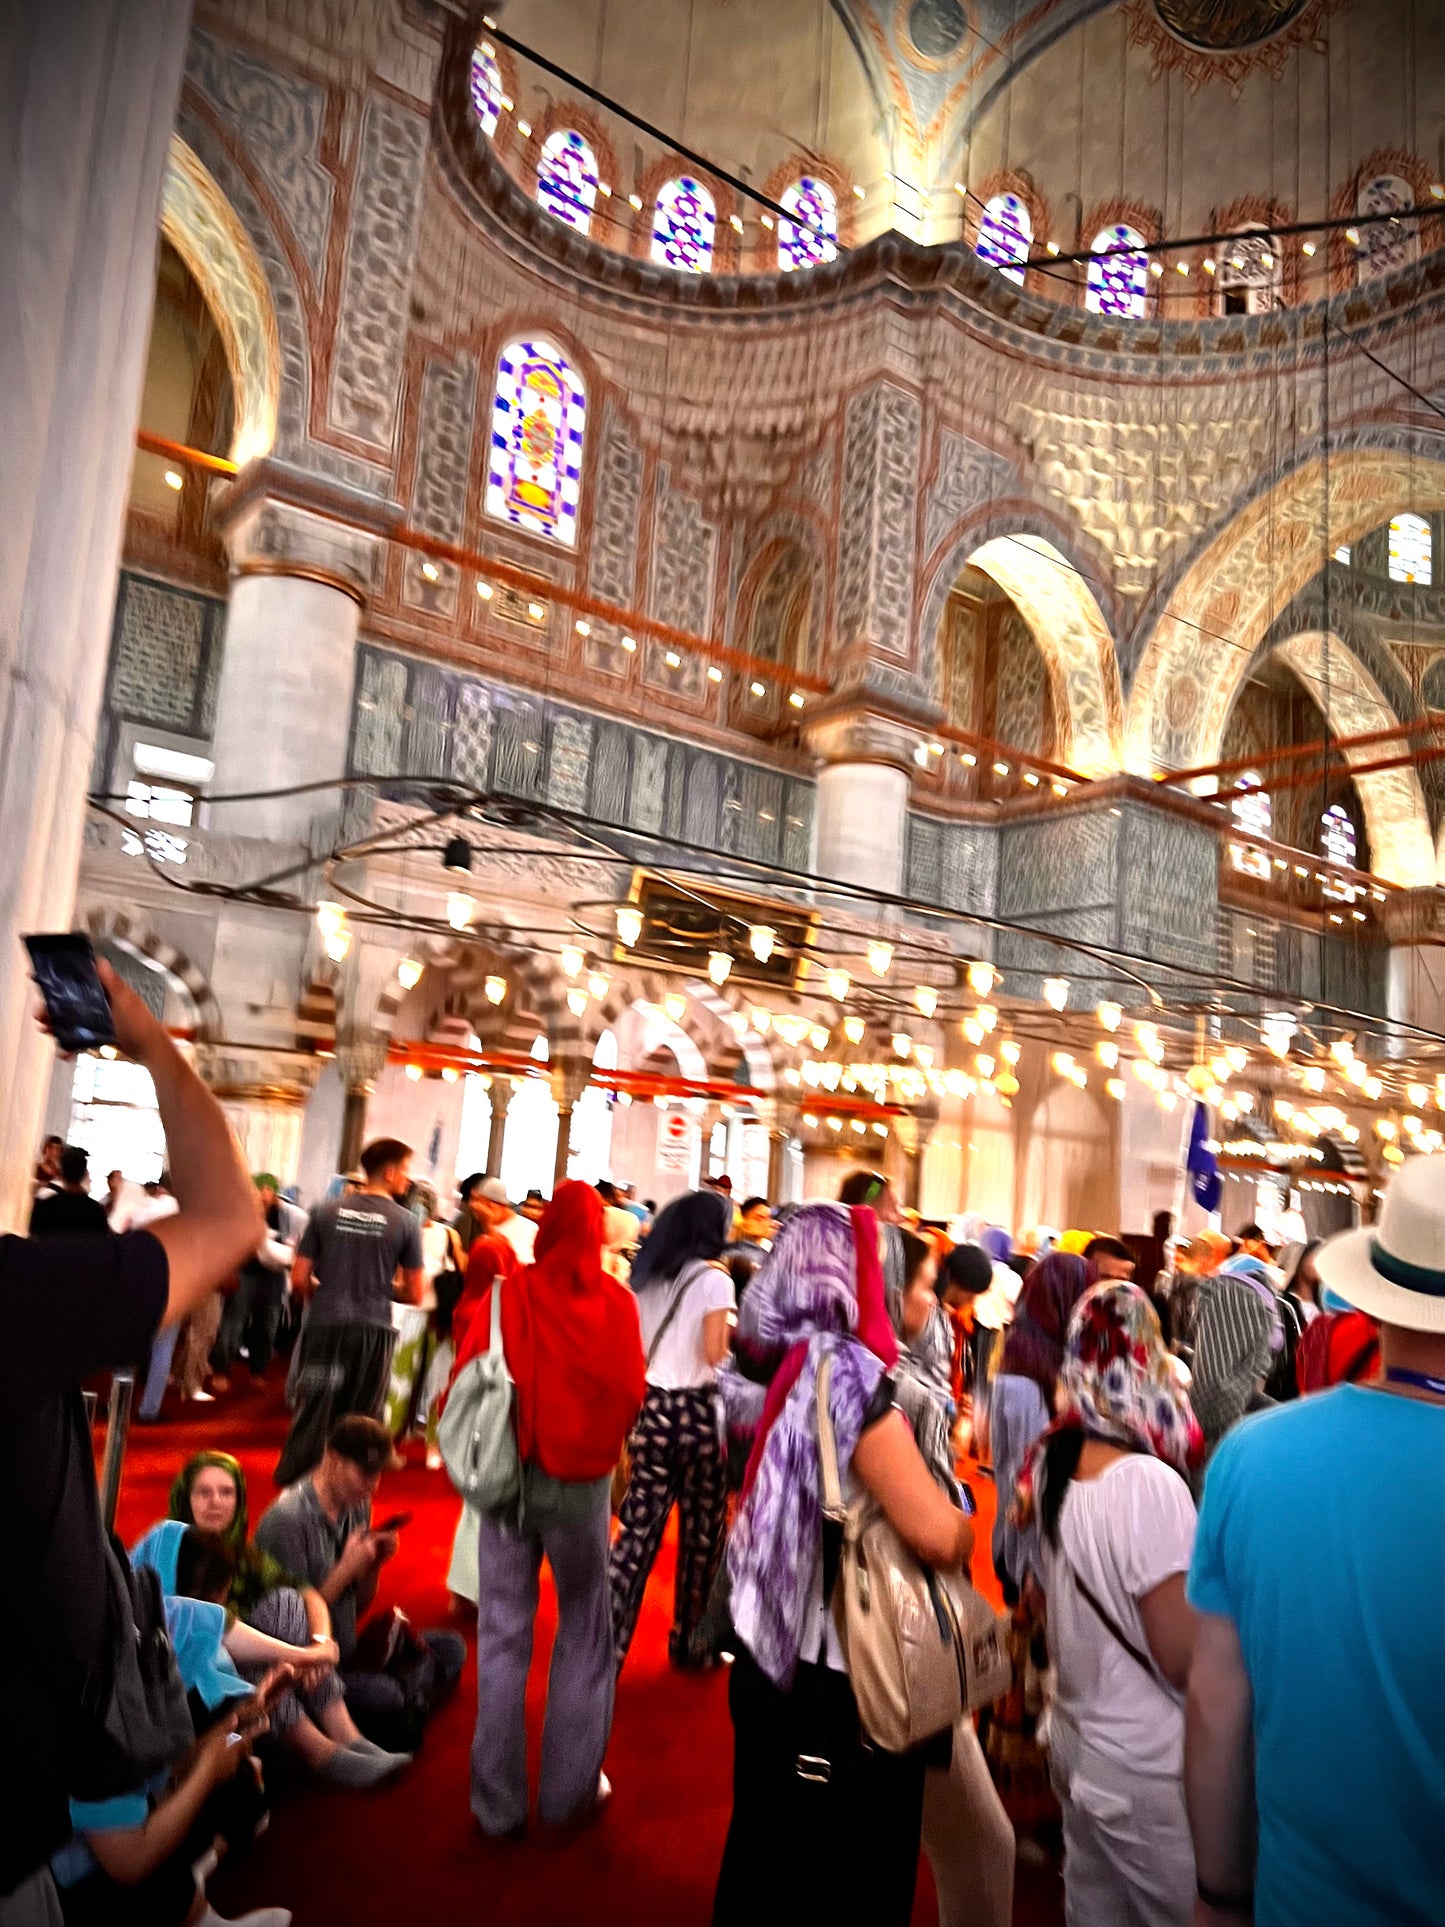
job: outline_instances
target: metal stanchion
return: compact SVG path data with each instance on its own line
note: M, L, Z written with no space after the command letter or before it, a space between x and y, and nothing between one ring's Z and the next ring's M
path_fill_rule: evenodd
M93 1431L98 1401L96 1392L87 1390L82 1393L87 1431Z
M113 1530L131 1415L135 1386L134 1372L116 1372L112 1377L105 1448L101 1478L101 1506L103 1523L107 1533Z

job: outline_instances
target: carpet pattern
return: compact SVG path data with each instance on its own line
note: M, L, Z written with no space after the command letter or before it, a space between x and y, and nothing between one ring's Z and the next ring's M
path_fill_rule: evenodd
M298 1927L379 1927L383 1924L485 1921L488 1927L639 1927L706 1927L730 1808L731 1732L726 1706L727 1672L678 1675L666 1661L676 1534L673 1522L647 1590L635 1640L620 1682L607 1769L615 1795L601 1821L566 1839L549 1839L535 1830L515 1845L486 1844L474 1828L467 1802L468 1756L476 1708L473 1628L449 1619L445 1575L459 1505L444 1472L427 1472L413 1446L407 1469L382 1480L381 1511L412 1510L399 1555L383 1572L377 1604L402 1604L417 1627L456 1625L468 1635L468 1662L458 1693L439 1713L413 1769L388 1788L364 1795L306 1785L278 1792L271 1830L244 1860L220 1870L209 1886L214 1905L228 1917L262 1904L291 1907ZM267 1382L203 1407L189 1406L131 1434L117 1523L127 1544L163 1515L171 1479L188 1454L210 1446L232 1451L247 1470L253 1522L274 1495L272 1472L286 1425L279 1384ZM545 1567L527 1702L534 1778L556 1608ZM1062 1919L1059 1879L1051 1870L1020 1865L1015 1911L1016 1927L1055 1927ZM987 1554L993 1488L976 1478L980 1507L976 1581L993 1589ZM920 1872L915 1927L937 1920L926 1862Z

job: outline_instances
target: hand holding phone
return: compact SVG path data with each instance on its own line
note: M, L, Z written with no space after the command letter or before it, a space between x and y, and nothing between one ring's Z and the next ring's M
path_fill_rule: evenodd
M380 1536L396 1533L411 1523L414 1515L409 1511L403 1511L393 1515L371 1528L372 1536Z
M91 939L79 932L29 935L23 939L31 959L33 973L45 1005L46 1020L60 1050L69 1054L112 1046L118 1042L111 1005L98 971Z

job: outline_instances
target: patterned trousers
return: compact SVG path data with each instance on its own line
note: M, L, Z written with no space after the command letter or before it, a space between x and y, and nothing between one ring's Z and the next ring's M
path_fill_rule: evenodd
M668 1652L675 1665L700 1663L697 1637L724 1548L726 1512L726 1466L718 1438L715 1394L711 1388L668 1390L650 1386L630 1440L631 1479L619 1516L620 1531L611 1551L610 1581L617 1662L620 1670L634 1632L646 1581L656 1557L672 1505L679 1507L679 1541L675 1580L674 1617Z

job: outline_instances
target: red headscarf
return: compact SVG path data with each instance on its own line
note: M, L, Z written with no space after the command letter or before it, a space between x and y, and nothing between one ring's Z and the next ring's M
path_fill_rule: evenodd
M573 1180L559 1186L540 1223L533 1264L509 1278L502 1272L502 1336L507 1365L515 1383L518 1446L522 1460L559 1479L576 1482L610 1474L645 1394L645 1369L636 1308L632 1295L605 1272L602 1265L604 1206L594 1187ZM490 1342L491 1283L487 1283L458 1342L457 1370Z
M453 1340L457 1355L473 1356L489 1344L489 1323L482 1328L479 1342L473 1343L473 1324L479 1307L485 1309L486 1319L490 1320L490 1291L495 1278L510 1278L518 1269L515 1249L509 1242L494 1234L485 1234L474 1241L469 1252L463 1288L453 1314Z

